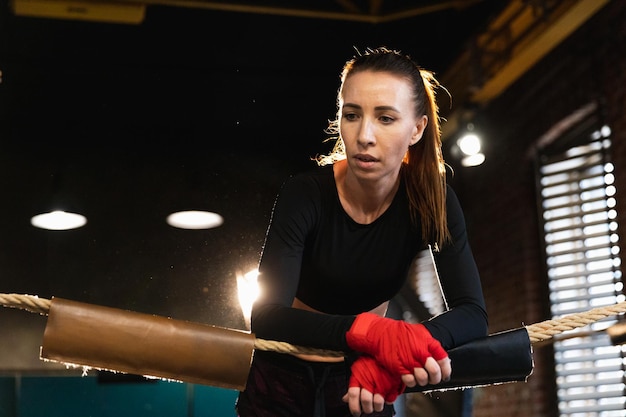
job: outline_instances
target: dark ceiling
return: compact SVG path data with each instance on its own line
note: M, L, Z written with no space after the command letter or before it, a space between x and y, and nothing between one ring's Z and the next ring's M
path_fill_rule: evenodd
M5 0L0 13L0 181L2 196L0 224L0 292L34 294L48 299L53 296L235 328L245 328L236 296L236 273L256 267L274 197L283 179L291 173L315 167L309 158L328 149L323 130L335 111L334 103L341 66L357 49L384 45L407 52L425 67L442 74L506 3L501 0L467 1L311 1L299 3L303 9L288 9L289 2L186 2L184 7L175 7L176 1L148 3L143 22L137 25L14 15ZM0 322L12 327L16 340L6 348L15 350L15 343L32 343L20 353L0 354L0 369L37 367L38 325L25 312L0 310ZM172 211L192 208L213 210L223 215L226 223L215 230L183 231L164 224L165 216ZM82 211L90 219L84 228L55 233L34 228L28 221L33 214L55 208Z

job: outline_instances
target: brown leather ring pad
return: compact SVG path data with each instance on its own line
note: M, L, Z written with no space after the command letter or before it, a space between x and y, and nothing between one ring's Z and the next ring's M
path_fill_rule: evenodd
M68 364L91 367L100 369L240 390L245 388L254 349L255 335L246 332L201 324L174 320L169 318L66 300L53 297L50 307L40 355L42 359Z

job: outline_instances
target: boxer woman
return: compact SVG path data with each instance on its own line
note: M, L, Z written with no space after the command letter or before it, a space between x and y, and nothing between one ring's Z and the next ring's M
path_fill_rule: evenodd
M277 196L259 263L260 297L253 306L250 329L258 338L288 342L295 345L345 352L345 357L335 357L256 351L245 390L238 395L237 410L240 417L394 416L393 402L408 386L436 384L449 379L454 367L446 352L450 348L487 335L487 316L479 275L468 241L463 213L455 194L446 181L446 167L442 155L440 129L435 90L440 86L432 73L419 67L408 55L382 47L359 53L344 65L337 97L337 118L328 126L336 141L333 152L318 158L319 168L287 178ZM447 308L446 312L419 324L384 317L390 300L402 288L415 255L429 246L433 248L434 258Z

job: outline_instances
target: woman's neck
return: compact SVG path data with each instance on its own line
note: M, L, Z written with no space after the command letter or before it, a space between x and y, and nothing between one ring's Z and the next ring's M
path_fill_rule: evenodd
M395 177L385 177L378 180L362 180L353 175L349 170L346 161L341 161L334 164L334 175L340 201L344 209L353 220L360 224L370 224L382 215L392 203L398 189L400 182L399 175Z

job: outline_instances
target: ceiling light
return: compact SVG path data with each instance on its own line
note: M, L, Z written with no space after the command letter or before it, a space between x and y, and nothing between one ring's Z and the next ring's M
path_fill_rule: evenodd
M468 133L461 138L458 142L459 147L464 154L469 155L474 155L480 152L481 146L480 140L477 135L472 133Z
M68 230L78 228L83 226L88 222L85 216L79 214L58 210L41 214L31 217L31 224L36 227L49 230Z
M464 156L461 161L462 165L466 167L476 166L482 164L485 160L485 156L481 151L481 138L473 132L474 128L473 124L467 124L467 132L460 138L456 142L458 148Z
M169 225L177 228L186 229L208 229L217 227L223 224L223 217L216 213L205 211L192 210L188 211L182 211L173 213L168 216L166 220Z
M465 157L461 160L461 164L466 167L469 167L481 165L485 160L485 155L482 153L475 153L477 154L467 156Z

